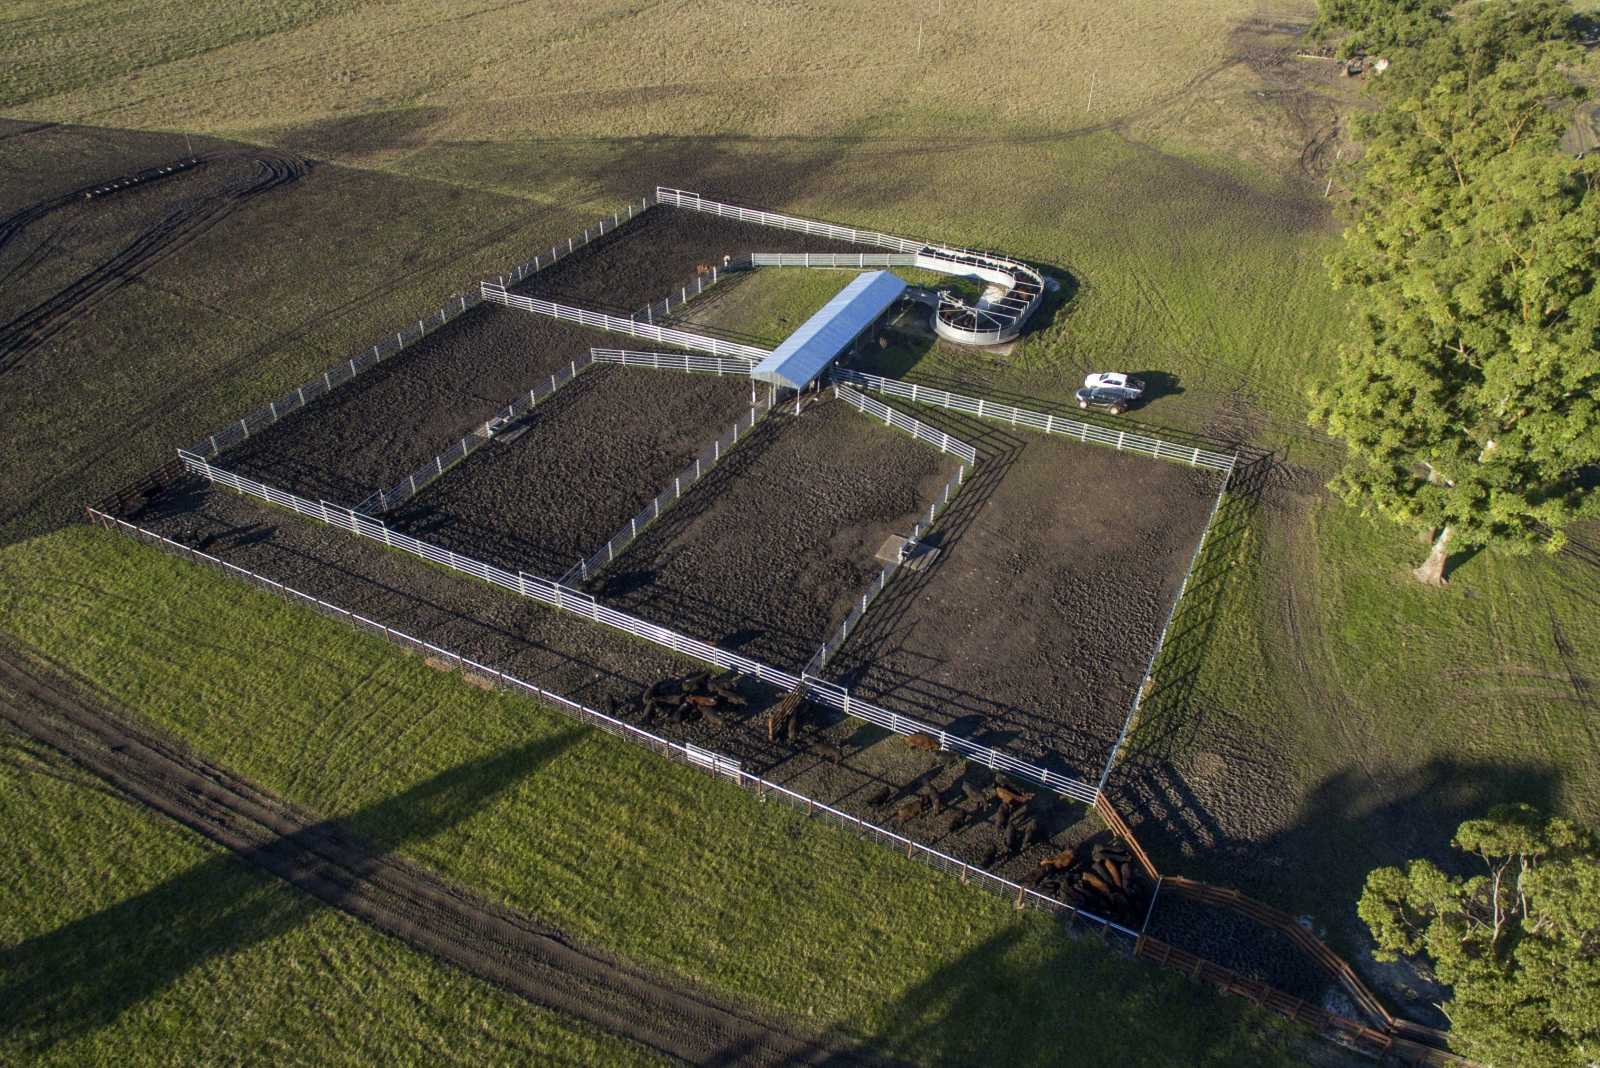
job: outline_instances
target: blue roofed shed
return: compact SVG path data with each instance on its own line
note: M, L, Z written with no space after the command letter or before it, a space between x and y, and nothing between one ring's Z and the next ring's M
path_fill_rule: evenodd
M754 379L797 391L805 388L885 312L905 290L907 284L888 271L862 272L788 337L769 355L757 364L751 372Z

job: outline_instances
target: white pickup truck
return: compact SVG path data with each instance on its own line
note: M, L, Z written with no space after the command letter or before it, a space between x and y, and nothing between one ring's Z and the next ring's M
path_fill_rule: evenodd
M1143 392L1145 383L1122 372L1093 373L1086 377L1083 388L1077 390L1075 395L1079 408L1087 410L1092 409L1103 410L1115 415L1121 415Z
M1089 390L1114 391L1129 400L1138 398L1144 390L1144 382L1121 372L1103 372L1087 375L1082 386Z

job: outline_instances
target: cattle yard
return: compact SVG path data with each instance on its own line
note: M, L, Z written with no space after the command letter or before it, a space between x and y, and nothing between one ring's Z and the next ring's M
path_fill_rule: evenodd
M1098 828L1087 812L1119 741L1232 459L1036 413L986 410L950 394L925 403L893 382L849 371L850 345L823 352L822 373L785 389L755 368L772 337L677 325L671 310L738 270L915 266L977 273L993 310L953 314L949 294L914 295L938 322L1018 329L1046 287L1039 271L993 256L745 209L661 189L564 243L559 243L272 405L179 454L192 480L130 516L152 531L317 592L436 638L440 611L454 618L455 643L477 658L734 760L871 819L888 820L974 866L1021 875ZM702 715L645 699L697 661L714 663L743 697L739 712ZM1037 795L1016 830L978 801L1000 782ZM669 351L614 349L620 331ZM459 575L396 560L396 547Z
M995 890L1130 937L1183 939L1182 905L1163 912L1151 867L1102 793L1152 678L1150 672L1232 474L1234 458L1059 416L863 374L852 359L873 331L859 332L795 390L764 376L771 336L687 326L672 312L738 270L979 264L981 281L1009 260L697 200L663 190L559 244L187 450L148 482L95 510L99 518L380 631L485 684L517 686L602 728L786 799ZM948 294L910 293L893 305L967 331L1018 329L1046 284L987 286L996 312L963 316ZM1232 971L1314 1001L1318 981L1244 954ZM1010 313L1002 301L1020 291L1030 307Z

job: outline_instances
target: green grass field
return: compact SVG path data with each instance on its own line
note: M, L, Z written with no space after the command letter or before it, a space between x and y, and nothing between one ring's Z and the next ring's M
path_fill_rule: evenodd
M1064 936L1053 923L782 806L758 804L749 794L594 731L575 731L572 721L512 695L482 693L367 635L99 530L74 528L0 552L0 627L53 656L132 710L244 775L487 894L616 951L923 1063L1057 1063L1064 1048L1086 1057L1133 1056L1142 1064L1292 1063L1281 1026L1193 985ZM500 773L473 777L469 797L440 798L453 818L381 803L445 771L486 761ZM568 742L559 755L528 771L504 756L557 736Z
M1171 766L1170 827L1145 826L1162 867L1236 885L1325 925L1342 949L1360 948L1353 898L1367 869L1440 848L1457 822L1498 800L1523 799L1600 820L1594 681L1600 674L1596 570L1579 556L1460 560L1449 591L1419 590L1406 572L1423 554L1409 533L1367 521L1321 491L1339 454L1305 424L1305 386L1331 364L1348 311L1322 269L1339 233L1321 182L1300 170L1300 150L1354 88L1291 84L1250 57L1252 23L1309 19L1314 4L1141 0L1083 13L1031 0L1006 13L942 3L909 10L812 0L751 13L733 0L648 6L289 2L257 8L149 0L141 6L22 4L0 14L0 107L19 121L77 123L0 140L0 206L22 207L86 174L113 175L163 160L231 138L305 152L322 161L295 191L254 203L108 300L16 372L0 395L0 452L13 476L0 494L0 540L7 576L34 575L7 592L1 629L74 656L78 668L210 754L331 813L352 814L438 769L512 743L542 712L486 697L281 606L207 641L229 672L201 671L184 643L239 594L139 549L61 527L80 506L492 272L660 184L1030 258L1063 280L1070 296L1003 361L921 341L888 353L897 373L969 392L1062 404L1089 369L1161 372L1174 388L1126 422L1152 432L1246 441L1281 463L1259 507L1236 506L1212 551L1216 576L1184 610L1191 637L1165 667L1185 682L1134 739ZM1087 1017L1161 1020L1140 1033L1155 1064L1192 1042L1227 1063L1259 1033L1197 993L1103 959L940 880L866 851L857 881L810 878L859 848L728 793L628 753L618 763L663 784L649 806L621 787L588 804L611 827L688 825L750 835L732 856L801 875L788 882L694 855L671 839L589 841L572 828L535 836L519 797L578 820L545 776L505 792L463 825L415 848L431 864L645 959L907 1050L958 1062L989 1046L1044 1061L1066 1026L1042 1000L1003 1004L997 986L1061 981ZM826 299L843 275L771 271L689 310L687 318L777 337ZM815 949L865 897L882 892L872 936L841 956ZM645 931L587 890L642 893L671 923ZM569 753L573 774L619 782L598 738ZM682 878L723 904L700 913L671 889ZM101 246L72 231L58 238L85 264ZM353 669L365 682L345 697L332 681ZM311 658L309 678L282 669L288 654ZM446 748L415 751L437 724ZM96 560L119 575L81 583ZM541 883L553 856L574 867Z
M0 852L0 889L7 903L0 913L0 1060L17 1065L151 1065L268 1062L287 1065L486 1064L640 1065L662 1063L647 1052L549 1013L429 958L284 885L157 815L103 791L91 775L28 740L0 731L0 824L5 827L6 849Z

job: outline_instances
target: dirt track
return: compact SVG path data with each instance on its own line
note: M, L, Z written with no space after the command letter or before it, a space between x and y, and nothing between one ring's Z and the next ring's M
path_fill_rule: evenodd
M136 277L158 259L171 254L246 201L302 177L309 168L305 160L295 156L263 150L246 155L224 151L172 162L164 168L152 168L130 175L99 181L27 207L0 220L0 249L35 222L67 206L87 202L99 203L121 191L218 163L246 161L252 166L248 175L231 179L218 190L193 194L152 225L139 232L116 253L0 326L0 374L6 371L112 291ZM31 269L49 246L43 244L8 267L0 282Z
M697 1064L870 1064L868 1059L802 1036L683 984L655 976L574 942L533 917L489 903L410 864L378 853L332 821L321 821L156 736L140 731L96 699L49 679L10 650L0 647L0 717L75 760L128 796L151 807L328 904L453 965L541 1005L568 1014L672 1056Z

